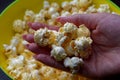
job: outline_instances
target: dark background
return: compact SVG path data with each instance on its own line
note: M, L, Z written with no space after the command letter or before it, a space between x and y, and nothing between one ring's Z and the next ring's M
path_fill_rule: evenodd
M0 0L0 13L11 3L16 0Z

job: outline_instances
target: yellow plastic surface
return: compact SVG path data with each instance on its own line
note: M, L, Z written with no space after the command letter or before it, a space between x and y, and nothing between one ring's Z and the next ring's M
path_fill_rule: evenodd
M5 57L3 53L3 44L9 44L10 42L10 40L13 34L14 34L12 30L13 21L17 19L22 19L24 15L24 13L26 10L27 9L33 10L34 12L38 13L42 7L43 1L45 0L15 0L14 3L13 3L4 10L2 14L0 14L0 67L7 73L6 69L6 65L7 65ZM93 3L97 5L97 8L99 4L107 4L105 3L109 4L110 7L112 11L117 12L119 14L120 14L120 10L119 7L118 7L113 3L109 0L93 0ZM51 2L52 2L54 1L59 3L65 0L48 0Z

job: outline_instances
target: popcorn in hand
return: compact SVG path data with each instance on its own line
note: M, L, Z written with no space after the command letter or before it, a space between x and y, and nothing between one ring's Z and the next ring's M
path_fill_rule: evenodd
M88 58L91 53L91 47L92 39L90 37L90 33L89 29L86 29L88 28L84 26L86 25L81 25L78 27L72 23L65 23L62 28L61 26L58 31L52 30L50 30L46 28L40 28L39 30L35 31L34 37L35 43L36 43L40 46L50 46L48 47L52 48L51 52L50 52L52 57L57 61L63 61L63 63L65 67L69 67L71 69L72 73L76 73L78 72L80 68L83 63L83 58Z

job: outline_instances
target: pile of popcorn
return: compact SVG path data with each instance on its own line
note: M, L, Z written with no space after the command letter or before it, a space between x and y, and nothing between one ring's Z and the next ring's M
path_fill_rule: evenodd
M53 57L58 61L64 60L64 63L65 67L69 67L72 71L74 74L76 71L78 71L73 68L77 65L82 65L83 61L81 58L78 58L79 56L83 58L89 56L89 53L84 54L84 50L83 46L87 46L87 52L90 48L90 43L91 45L92 41L90 37L90 33L88 29L83 25L80 25L80 27L76 27L75 25L70 23L66 23L64 26L54 20L59 16L67 16L77 14L97 13L107 12L108 13L113 13L115 12L111 12L108 4L100 4L100 5L97 9L96 7L92 2L92 0L76 0L64 1L59 4L55 2L49 3L49 0L44 0L43 3L43 7L38 13L34 13L34 11L30 10L26 10L25 13L23 20L19 19L15 20L13 25L13 29L15 33L15 34L12 39L10 44L4 44L5 52L5 54L7 58L7 69L9 74L16 80L78 80L81 78L82 80L81 76L77 76L73 74L72 74L62 71L49 67L45 65L40 62L36 61L33 57L34 54L25 48L25 45L29 43L28 42L22 39L22 35L27 34L35 33L34 37L37 36L37 33L41 32L41 31L50 33L54 34L52 36L54 36L57 38L54 38L52 42L48 42L48 40L41 40L46 42L44 43L46 44L37 41L37 39L35 39L37 43L41 45L42 43L42 46L51 45L52 48L51 55ZM57 26L61 27L60 28L58 32L50 30L49 30L46 28L35 31L28 27L27 23L29 22L33 22L44 23L48 25ZM71 33L71 31L74 32L74 33L70 39L69 42L68 39L69 35L67 35L67 33ZM68 41L69 44L65 45L64 42L65 42ZM59 58L58 56L61 52L62 54ZM72 58L71 58L67 56L76 56ZM42 34L39 36L43 36ZM55 34L56 32L56 35L54 35ZM82 54L81 52L82 50Z
M46 28L40 28L39 30L35 31L34 37L34 41L40 46L45 47L43 46L48 46L52 48L51 52L51 56L54 57L55 60L59 61L63 61L65 67L69 67L71 69L72 73L76 73L78 72L80 68L83 63L83 58L87 58L90 55L91 51L91 47L92 39L90 37L90 32L85 25L80 25L77 29L77 26L71 23L65 23L63 27L60 27L58 31L53 30L49 30ZM79 58L80 57L82 58Z

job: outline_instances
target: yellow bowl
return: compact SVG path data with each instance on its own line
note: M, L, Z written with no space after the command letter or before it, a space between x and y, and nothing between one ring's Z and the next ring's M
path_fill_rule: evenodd
M22 19L24 15L24 13L26 10L27 9L33 10L33 11L37 13L42 7L42 4L44 0L15 0L12 4L7 7L2 13L1 15L0 13L0 37L1 35L0 40L0 66L7 74L6 65L7 67L6 59L3 53L3 44L9 44L10 40L13 35L12 27L13 23L14 20L18 19ZM109 4L111 10L119 14L120 14L120 10L119 7L117 7L113 2L112 4L111 0L93 0L93 3L98 7L99 4L104 4L102 3L107 4ZM63 1L65 0L48 0L51 2L58 2L59 4Z

